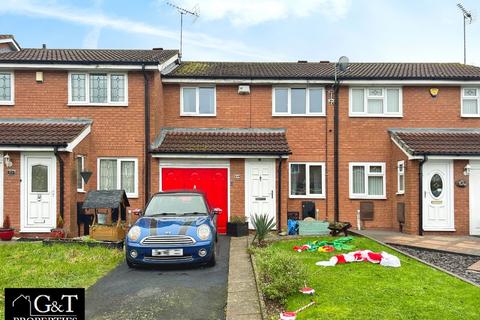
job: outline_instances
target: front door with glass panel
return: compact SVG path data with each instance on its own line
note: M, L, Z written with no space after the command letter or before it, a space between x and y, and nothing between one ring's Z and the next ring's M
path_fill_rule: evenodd
M426 231L454 231L453 192L453 162L448 160L429 160L423 164L423 229Z
M56 159L54 155L49 153L39 153L37 154L24 154L22 163L24 176L23 183L23 197L22 231L31 232L48 232L56 226Z

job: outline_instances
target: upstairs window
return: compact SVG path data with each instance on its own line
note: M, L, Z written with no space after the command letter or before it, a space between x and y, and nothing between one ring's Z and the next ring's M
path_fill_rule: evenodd
M69 74L69 104L74 105L127 105L128 101L127 94L128 96L127 74L121 73L89 73L73 72Z
M388 87L384 88L380 87L376 87L360 88L354 87L350 89L350 116L357 117L355 116L374 117L402 117L402 92L401 88L392 88Z
M216 116L216 92L215 87L181 87L181 116Z
M13 90L14 92L13 79L13 73L7 72L0 72L0 105L13 105L14 101L14 97Z
M462 88L462 103L461 101L462 108L461 113L463 117L480 117L480 89L478 88Z
M273 88L273 99L272 97L273 105L273 116L321 116L325 115L325 108L324 104L325 98L325 92L323 87L304 88L298 87L289 88L280 87L276 88Z
M385 163L350 163L350 198L357 199L385 199L386 195L385 180Z

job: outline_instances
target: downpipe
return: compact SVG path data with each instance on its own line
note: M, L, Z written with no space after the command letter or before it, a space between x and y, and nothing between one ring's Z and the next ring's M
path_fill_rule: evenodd
M58 147L54 147L54 154L59 163L59 171L60 187L59 196L60 208L59 213L62 219L64 219L64 162L60 155L58 151Z
M423 194L424 194L423 185L423 167L424 163L428 161L428 157L424 155L424 157L419 163L419 225L418 223L419 231L418 235L422 236L424 235L423 228L423 203L424 199Z

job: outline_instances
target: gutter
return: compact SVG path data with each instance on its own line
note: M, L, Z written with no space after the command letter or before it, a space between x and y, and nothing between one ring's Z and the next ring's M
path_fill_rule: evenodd
M62 219L64 219L64 162L60 155L58 151L58 147L56 145L54 148L54 154L56 157L59 163L60 189L59 201L60 203L60 210L59 212Z
M149 88L149 83L147 75L145 68L145 64L142 65L142 70L144 78L144 130L145 134L144 157L144 168L145 175L144 180L145 184L144 188L145 192L144 200L146 205L148 203L150 195L150 179L151 181L150 172L150 161L151 157L150 150L150 111Z
M423 167L424 163L428 161L428 156L424 154L424 158L419 161L419 220L418 224L419 230L419 235L423 237L423 192L424 194L423 187Z
M339 95L339 81L337 80L333 87L334 87L335 102L334 105L334 223L339 221L339 162L339 101L338 103Z

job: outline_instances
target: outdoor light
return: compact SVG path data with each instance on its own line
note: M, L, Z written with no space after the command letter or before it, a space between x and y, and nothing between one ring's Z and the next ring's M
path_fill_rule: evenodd
M463 172L465 176L469 176L471 171L471 166L472 165L468 164L464 167L464 171Z
M130 256L135 259L136 257L137 259L138 254L136 250L131 250L130 252Z
M13 165L12 160L11 162L10 157L7 153L4 157L5 167L7 168L11 168Z
M200 257L205 257L207 254L207 250L203 248L201 249L200 249L198 253Z

